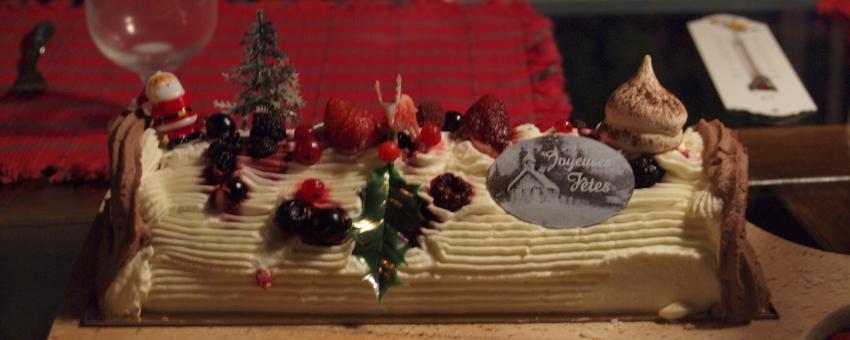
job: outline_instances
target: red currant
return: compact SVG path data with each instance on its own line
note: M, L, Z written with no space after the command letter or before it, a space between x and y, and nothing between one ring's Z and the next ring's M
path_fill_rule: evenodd
M388 163L392 162L398 158L400 154L399 148L395 141L386 141L380 145L379 150L379 156L383 161Z
M298 163L306 165L312 165L318 163L322 157L323 149L321 145L311 136L303 137L297 140L294 152L294 158Z
M572 132L574 128L572 124L566 120L558 120L560 121L556 121L553 127L555 130L555 132L562 133L570 133Z
M421 128L419 138L424 145L428 147L432 147L440 143L441 139L441 134L440 129L432 124L428 123Z
M312 127L306 125L302 125L298 127L297 127L294 132L294 136L297 141L299 141L303 139L314 139Z
M255 280L257 285L264 289L269 289L272 285L272 275L270 271L265 269L257 269L255 273Z
M301 200L310 205L323 201L327 195L327 189L322 181L315 179L308 179L302 182L296 194L297 198Z

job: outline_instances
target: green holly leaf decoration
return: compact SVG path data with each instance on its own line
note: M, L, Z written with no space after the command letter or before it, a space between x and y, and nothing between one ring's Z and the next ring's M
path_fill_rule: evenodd
M372 171L363 192L363 211L360 217L353 223L352 234L355 244L353 255L360 257L367 266L365 280L371 283L379 302L390 287L401 284L397 276L397 268L405 262L404 257L408 250L417 245L415 237L419 229L426 220L420 211L426 202L416 194L420 186L407 183L396 170L391 163L384 167Z

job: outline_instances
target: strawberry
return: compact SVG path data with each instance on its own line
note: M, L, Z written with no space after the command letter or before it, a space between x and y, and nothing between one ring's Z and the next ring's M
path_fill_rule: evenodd
M366 110L355 106L351 103L338 98L333 98L328 101L324 117L324 135L328 142L335 148L347 151L358 151L368 146L375 141L378 133L378 122L373 115Z
M504 104L495 95L488 94L483 96L467 110L466 114L462 117L460 129L455 133L458 137L471 140L476 147L481 151L495 157L505 149L510 143L510 135L507 112Z

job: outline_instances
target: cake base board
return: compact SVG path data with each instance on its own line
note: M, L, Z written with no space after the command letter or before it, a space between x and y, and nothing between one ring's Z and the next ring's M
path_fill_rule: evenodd
M547 314L483 314L375 315L306 315L263 313L203 313L199 312L169 313L145 312L138 319L120 317L102 318L96 305L90 305L79 325L86 327L166 326L259 326L282 325L347 325L382 324L450 324L487 323L562 323L607 322L614 320L618 322L693 323L716 323L718 322L707 314L696 314L677 321L667 321L655 315L637 314L584 315L555 313ZM772 305L770 312L755 316L755 320L776 320L780 317Z
M211 323L223 319L222 315L203 318L204 323L177 323L172 315L166 324L160 314L157 321L147 314L142 320L150 323L107 323L96 320L97 313L91 313L94 300L93 278L96 249L96 242L90 234L83 247L66 289L65 300L58 311L48 338L52 339L213 338L265 339L296 338L337 338L374 340L376 336L428 340L448 338L485 338L492 339L525 338L545 339L586 338L594 339L617 338L758 339L792 338L797 339L822 339L850 322L850 290L846 287L850 279L850 256L822 251L798 245L779 238L755 226L747 224L748 237L763 267L772 296L772 305L782 312L781 319L771 317L744 325L726 325L697 318L676 322L659 322L656 316L597 316L567 316L563 315L487 317L487 321L467 316L454 318L445 316L412 319L404 317L383 318L382 322L362 323L337 321L333 323L314 317L287 318L288 323L263 323L255 319L241 319L238 313L227 317L230 321Z

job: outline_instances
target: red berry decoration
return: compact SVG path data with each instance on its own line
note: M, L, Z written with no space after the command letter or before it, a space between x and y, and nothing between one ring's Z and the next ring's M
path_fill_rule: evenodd
M426 101L418 104L416 114L419 125L424 127L427 123L442 128L445 123L445 113L440 103L433 101Z
M453 212L457 211L471 202L473 191L473 186L461 178L451 173L444 173L433 179L430 184L429 194L433 199L434 205Z
M510 133L508 121L508 116L505 104L492 94L488 94L481 97L476 103L472 105L462 117L460 128L454 133L464 139L470 139L478 150L491 156L496 157L505 149L510 145Z
M574 127L569 121L565 120L560 120L555 122L553 126L555 132L562 133L571 133L574 129Z
M255 281L257 285L264 289L269 289L272 285L272 275L270 271L266 269L258 269L255 273Z
M323 149L321 145L310 135L308 135L299 139L296 134L297 142L294 151L294 157L297 162L304 165L312 165L318 163L322 157Z
M383 161L388 163L392 162L398 158L400 154L399 148L395 141L386 141L380 145L379 150L379 156Z
M324 117L324 137L333 148L339 149L351 152L356 152L365 148L374 142L378 136L378 121L370 112L342 99L333 98L328 101Z
M297 127L294 132L295 140L298 141L305 139L314 139L312 127L306 125L302 125L302 126Z
M430 123L426 123L420 132L419 138L422 143L429 148L434 146L440 143L441 139L441 134L440 129Z
M324 201L327 195L327 189L322 181L315 179L308 179L301 183L296 195L299 199L310 205L313 205L318 202Z

